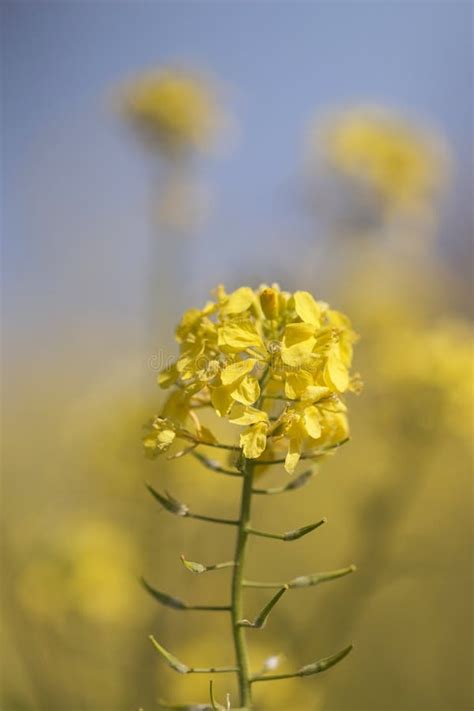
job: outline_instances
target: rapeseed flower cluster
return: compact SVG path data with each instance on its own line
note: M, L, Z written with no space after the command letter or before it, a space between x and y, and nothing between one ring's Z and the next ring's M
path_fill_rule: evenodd
M272 458L276 451L285 449L285 469L292 474L302 456L316 456L348 439L348 424L343 396L346 391L359 389L358 377L350 375L352 348L356 336L347 317L305 291L287 292L274 285L263 285L256 290L244 286L229 294L220 285L215 292L215 298L200 309L191 309L184 314L176 330L176 339L180 345L180 354L176 362L161 372L158 379L162 388L175 387L164 405L163 412L149 423L144 440L145 451L152 457L167 451L180 439L188 444L174 456L180 456L202 444L239 450L246 459ZM242 428L238 447L221 445L208 428L201 424L198 414L202 408L210 408L219 416Z
M324 123L318 124L311 137L313 145L322 156L329 169L357 186L380 203L383 209L389 212L421 209L439 192L445 181L449 162L446 149L439 137L430 130L385 109L367 106L352 107L331 115Z
M143 74L128 86L124 93L123 106L126 114L134 121L147 137L157 144L164 152L173 155L184 152L208 150L222 118L216 95L211 82L204 77L192 72L169 68L159 71L151 71Z

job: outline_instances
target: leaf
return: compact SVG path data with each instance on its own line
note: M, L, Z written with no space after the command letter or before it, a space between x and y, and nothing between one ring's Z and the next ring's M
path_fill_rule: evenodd
M164 647L157 642L153 635L149 635L149 638L155 648L162 657L163 657L170 667L179 673L186 674L190 672L190 668L186 665L181 662L164 648Z
M306 535L322 525L327 522L327 518L325 517L317 522L285 533L283 536L283 540L287 541L291 541L296 540Z
M296 577L288 583L290 589L315 586L321 583L333 580L347 575L355 571L357 566L352 565L345 568L339 569L334 571L328 572L317 573L309 575Z
M151 586L146 580L145 578L141 577L140 581L147 592L155 599L163 605L171 608L180 610L184 610L188 609L188 605L180 599L159 591Z
M254 621L244 620L239 621L240 626L250 627L256 629L263 629L270 613L273 608L282 596L288 589L288 585L284 585L270 600L256 617Z

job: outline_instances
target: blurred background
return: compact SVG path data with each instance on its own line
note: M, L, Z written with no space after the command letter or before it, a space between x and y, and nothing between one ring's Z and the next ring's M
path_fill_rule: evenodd
M365 382L363 394L349 398L352 441L325 464L307 489L256 501L254 518L262 529L285 530L328 515L328 527L288 547L276 541L252 541L248 577L279 580L357 563L358 572L343 579L286 595L264 631L248 635L255 669L269 656L281 654L281 670L291 670L355 642L355 651L337 668L314 678L257 685L256 708L295 711L466 711L472 708L472 538L471 497L473 400L471 294L472 176L472 5L468 2L353 2L263 3L165 2L63 3L2 2L3 381L2 596L2 709L9 711L151 711L161 700L185 703L208 701L207 677L178 676L161 662L146 638L151 632L188 665L232 664L228 619L159 608L138 585L142 573L157 587L190 601L225 603L229 594L229 570L192 578L178 556L209 563L229 559L233 536L196 521L180 521L159 510L143 488L146 480L186 501L197 511L229 515L237 509L238 485L199 468L192 460L145 462L141 447L141 425L161 407L156 372L174 352L173 328L183 308L203 305L210 290L222 281L229 288L278 281L285 290L305 289L349 314L360 336L355 363ZM216 678L216 697L237 699L234 678ZM247 595L249 615L269 597L264 590ZM277 471L268 481L286 481L287 474Z

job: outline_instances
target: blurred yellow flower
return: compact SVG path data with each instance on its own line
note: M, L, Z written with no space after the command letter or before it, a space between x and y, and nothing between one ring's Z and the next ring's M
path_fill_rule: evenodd
M224 117L219 105L216 90L209 79L195 72L171 68L152 71L141 74L125 88L123 100L124 111L137 125L145 133L146 137L152 139L166 153L172 154L198 150L206 150L210 147Z
M434 326L399 332L397 337L380 339L375 350L375 356L379 363L381 383L386 387L395 389L404 403L405 417L410 415L418 428L423 427L431 434L437 432L440 436L463 437L468 441L472 439L473 417L474 334L471 325L459 319L447 319Z
M93 622L113 623L137 618L136 612L140 607L137 603L140 594L134 578L140 566L138 554L129 538L125 536L120 528L104 520L82 522L72 530L66 531L60 542L56 540L52 547L47 547L29 561L18 579L18 590L20 598L25 607L40 617L56 619L62 615L74 613Z
M367 199L377 202L384 212L416 210L426 207L434 196L438 194L446 179L448 166L448 152L440 137L431 130L408 120L403 116L380 107L362 105L335 112L316 124L310 136L312 149L330 171L353 184Z
M330 309L326 303L316 301L309 292L298 291L293 294L280 290L278 286L262 286L256 290L243 286L229 295L221 285L216 291L215 300L208 302L202 310L191 309L185 313L175 333L181 352L176 362L160 374L159 382L162 387L178 386L166 403L162 415L151 422L144 438L145 449L150 456L155 456L171 448L177 438L187 441L189 450L201 444L216 445L213 435L201 425L196 411L206 406L234 424L245 427L239 443L245 458L257 459L273 446L286 448L285 469L292 474L303 453L337 444L348 437L348 428L342 396L348 390L357 388L357 381L348 375L352 357L352 344L356 337L346 316Z

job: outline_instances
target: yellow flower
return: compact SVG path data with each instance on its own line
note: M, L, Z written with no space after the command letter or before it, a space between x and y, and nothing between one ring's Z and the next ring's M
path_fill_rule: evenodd
M154 419L148 429L144 442L147 453L154 456L170 449L177 438L188 440L192 447L211 442L212 434L200 425L198 411L205 407L235 425L247 428L240 435L238 446L246 459L259 459L269 447L287 447L286 470L292 473L303 453L314 454L347 438L348 429L342 392L356 389L357 382L350 375L353 343L356 337L346 316L330 309L325 302L317 301L308 292L298 291L292 294L280 290L277 285L263 285L256 290L244 286L228 295L222 285L216 289L215 300L207 303L202 310L192 309L185 313L176 331L180 352L175 364L161 373L157 381L163 388L176 387L165 405L162 415Z
M125 89L123 103L125 112L144 131L146 136L157 142L158 146L168 153L208 149L222 119L215 91L210 81L204 77L194 73L171 68L158 71L151 71L141 75Z
M417 125L396 114L377 107L361 106L347 109L333 114L324 122L318 124L311 137L312 143L330 170L353 183L369 198L378 201L384 210L412 209L421 207L438 192L445 182L449 160L447 150L439 136L425 127Z
M129 536L108 520L92 520L89 511L84 520L67 527L57 539L35 553L18 577L18 592L21 602L31 613L45 619L64 622L64 617L79 614L81 619L110 624L126 624L144 614L138 602L139 594L133 581L132 571L141 565L140 556Z
M173 442L176 436L175 428L170 419L159 417L155 417L148 426L148 431L143 440L144 447L148 456L155 456L160 453L167 451Z

